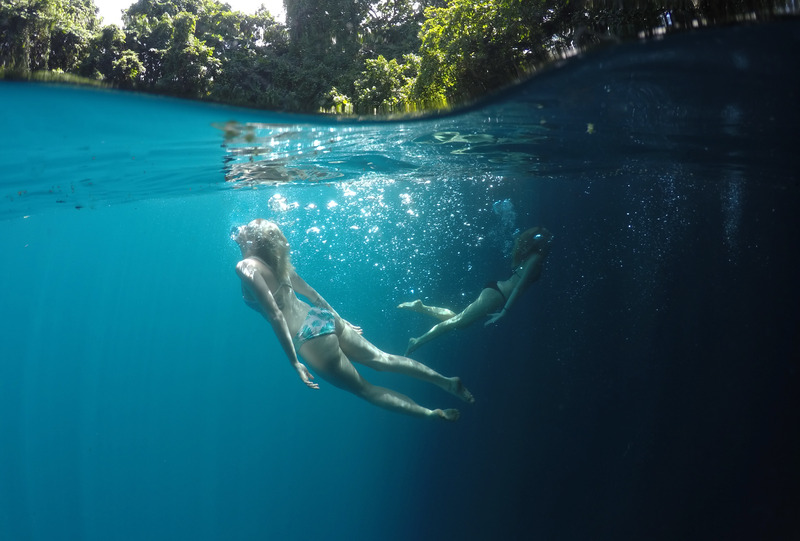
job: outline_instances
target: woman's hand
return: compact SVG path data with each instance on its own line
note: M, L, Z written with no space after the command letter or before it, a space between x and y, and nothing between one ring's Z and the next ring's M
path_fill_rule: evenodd
M357 334L362 335L363 335L363 331L361 327L353 324L346 320L343 320L346 324L352 328Z
M501 311L496 313L490 314L490 319L485 323L485 327L495 323L504 316L506 312L507 311L504 307Z
M304 364L298 362L295 366L295 368L302 381L310 388L315 389L319 389L319 385L311 381L314 377L307 368Z

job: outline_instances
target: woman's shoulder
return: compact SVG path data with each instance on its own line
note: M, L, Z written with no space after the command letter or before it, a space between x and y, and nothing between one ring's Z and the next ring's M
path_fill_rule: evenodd
M274 278L274 271L264 262L259 258L251 256L243 259L237 263L236 267L237 273L241 276L245 276L252 279L256 273L269 276Z

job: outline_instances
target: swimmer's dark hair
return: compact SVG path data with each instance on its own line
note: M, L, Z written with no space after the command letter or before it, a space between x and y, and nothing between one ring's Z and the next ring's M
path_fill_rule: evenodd
M520 234L515 241L514 247L512 251L512 267L517 267L527 260L531 255L538 253L547 254L549 250L549 246L553 236L545 227L533 227Z
M244 245L247 255L257 257L272 268L280 280L287 280L293 268L291 263L289 251L289 243L277 224L263 219L256 219L241 228L237 241L240 245Z

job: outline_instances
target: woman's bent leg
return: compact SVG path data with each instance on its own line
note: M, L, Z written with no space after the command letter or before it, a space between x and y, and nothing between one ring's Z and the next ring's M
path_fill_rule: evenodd
M498 309L504 301L502 295L497 291L490 288L483 289L478 298L463 311L455 316L441 322L433 327L427 332L418 338L410 338L406 352L407 356L426 343L452 330L465 328L481 318L486 316L493 311Z
M414 300L416 301L402 303L397 306L397 308L407 310L434 317L442 321L455 317L456 313L449 309L445 308L429 306L424 305L421 300Z
M452 409L445 410L437 409L430 409L419 405L410 398L393 390L370 384L360 375L341 350L336 335L331 335L313 339L305 343L300 349L300 354L317 373L324 379L335 386L366 400L372 404L391 411L418 417L440 418L444 420L454 421L460 417L458 410Z

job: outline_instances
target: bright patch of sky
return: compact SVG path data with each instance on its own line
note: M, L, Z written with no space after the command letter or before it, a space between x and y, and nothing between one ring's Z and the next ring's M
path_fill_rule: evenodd
M283 22L285 17L284 12L283 0L221 0L221 2L230 5L232 10L252 14L263 4L270 13L279 21ZM122 11L130 7L137 0L94 0L95 5L98 7L99 14L103 19L103 25L115 24L122 27Z

